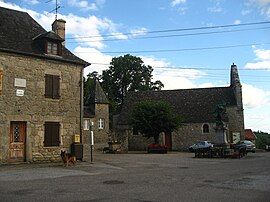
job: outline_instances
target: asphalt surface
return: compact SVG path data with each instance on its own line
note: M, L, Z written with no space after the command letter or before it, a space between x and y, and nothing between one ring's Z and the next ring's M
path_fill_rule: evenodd
M90 162L79 162L73 167L63 167L61 163L53 164L34 164L0 165L0 201L143 201L145 202L156 201L248 201L265 202L270 201L270 152L250 154L244 158L240 159L202 159L194 158L192 153L147 154L104 154L98 153L94 155L94 161L92 165Z

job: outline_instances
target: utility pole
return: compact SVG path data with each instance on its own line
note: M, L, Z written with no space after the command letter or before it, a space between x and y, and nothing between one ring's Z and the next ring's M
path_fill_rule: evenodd
M93 152L94 138L93 128L94 122L90 122L90 150L91 164L93 161Z

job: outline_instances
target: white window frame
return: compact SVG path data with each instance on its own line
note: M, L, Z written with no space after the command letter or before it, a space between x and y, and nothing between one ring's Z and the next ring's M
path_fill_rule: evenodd
M98 121L98 129L104 129L105 127L105 119L103 118L99 118Z

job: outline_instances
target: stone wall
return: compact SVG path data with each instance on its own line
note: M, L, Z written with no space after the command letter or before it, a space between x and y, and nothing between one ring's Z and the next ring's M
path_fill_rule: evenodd
M108 147L108 142L110 138L109 121L109 108L108 104L95 104L95 117L91 118L83 118L91 121L89 122L94 122L93 130L94 136L94 144L93 149L96 151L102 151L104 147ZM83 141L85 157L85 160L88 160L90 156L89 157L90 151L90 144L89 146L90 140L90 130L84 130L83 133ZM101 117L105 120L104 129L99 129L98 126L98 121Z
M0 143L1 152L0 156L1 162L6 162L8 159L9 139L10 121L23 121L27 122L26 149L26 161L60 161L60 150L63 149L70 151L70 146L74 134L80 134L80 85L82 66L50 60L34 58L34 57L3 53L0 53L0 66L3 70L3 92L0 96L0 132L1 136ZM61 142L59 147L43 147L44 135L44 123L48 121L55 121L60 122L60 140ZM44 97L45 89L45 74L54 74L60 76L60 99L52 99ZM15 78L26 79L26 88L19 88L14 86L14 82ZM24 96L20 97L16 96L16 89L25 89Z
M232 133L237 132L241 133L240 134L240 137L243 141L244 137L244 120L243 109L241 109L237 107L229 107L227 108L227 112L229 119L229 123L228 134L230 142L232 142Z

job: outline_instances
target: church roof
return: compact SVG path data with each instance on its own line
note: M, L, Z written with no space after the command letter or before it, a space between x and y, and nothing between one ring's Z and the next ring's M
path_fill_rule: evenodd
M169 103L173 108L173 112L181 117L184 123L211 123L215 122L214 112L215 108L218 104L226 103L227 106L235 106L236 102L233 90L231 87L218 87L214 88L202 88L190 89L168 90L154 91L134 92L130 92L126 97L124 101L120 116L119 115L118 124L123 125L128 124L129 115L132 109L138 102L147 100L152 101L165 101ZM229 118L225 116L223 121L227 122Z
M74 63L86 66L90 65L90 64L76 56L63 46L62 55L58 56L47 55L36 46L35 45L35 40L37 37L44 36L49 37L55 39L59 41L62 40L59 36L59 39L54 32L48 32L29 15L28 13L9 9L7 8L0 7L0 51L9 52L20 54L29 55L48 59L57 60Z

